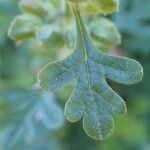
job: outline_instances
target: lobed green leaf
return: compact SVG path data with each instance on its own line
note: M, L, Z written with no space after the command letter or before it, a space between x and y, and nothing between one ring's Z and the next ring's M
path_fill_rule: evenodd
M135 60L123 57L110 56L103 53L96 49L93 45L87 33L79 13L75 11L76 20L77 24L77 40L76 47L72 54L66 58L62 60L46 65L41 71L39 75L40 84L44 89L52 91L56 90L59 88L63 87L71 81L75 79L76 83L74 89L69 99L66 103L65 108L65 115L67 119L71 122L75 122L82 118L83 118L83 127L86 133L92 138L96 140L102 140L109 137L112 133L114 129L114 125L113 116L118 116L123 115L126 111L126 107L125 103L121 97L115 92L111 88L107 83L107 79L120 83L129 85L134 84L138 82L142 79L143 74L143 70L141 65Z

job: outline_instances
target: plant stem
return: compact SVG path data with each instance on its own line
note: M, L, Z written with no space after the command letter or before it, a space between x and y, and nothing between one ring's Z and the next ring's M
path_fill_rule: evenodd
M78 45L79 49L82 49L84 53L84 57L87 62L88 58L88 53L87 55L88 51L87 53L88 50L85 43L90 43L90 39L88 34L86 30L86 28L82 20L82 18L80 14L80 13L77 8L73 8L75 18L76 22L77 37L77 47Z
M78 8L74 7L76 8L73 8L73 10L76 22L77 37L77 41L80 42L81 42L81 39L83 42L83 37L89 37L87 33L86 28L83 21L79 11L78 12Z

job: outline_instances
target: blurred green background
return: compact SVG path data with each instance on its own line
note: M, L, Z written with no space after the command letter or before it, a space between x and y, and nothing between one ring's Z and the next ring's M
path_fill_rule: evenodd
M7 37L8 29L14 17L22 13L19 8L18 5L19 0L0 0L0 150L150 150L150 12L150 1L146 0L120 0L120 10L107 18L115 23L122 36L122 44L117 48L106 52L108 53L126 56L133 58L140 62L143 66L144 70L144 77L143 81L136 85L132 86L119 85L111 82L110 83L114 90L122 96L126 102L128 110L128 112L124 117L114 119L116 124L114 134L108 139L104 141L95 141L89 138L83 131L81 121L77 123L73 124L66 121L63 114L64 105L73 88L71 84L55 93L50 93L46 91L39 91L39 86L37 82L37 75L41 68L50 61L54 61L63 57L70 53L72 51L73 43L75 37L74 32L75 28L70 9L63 0L50 0L53 6L52 6L48 15L49 19L46 18L42 19L44 26L38 34L41 38L31 38L26 40L14 42L14 41ZM101 18L100 14L95 16L84 17L87 25L92 21ZM47 30L46 26L50 24L54 32L49 32L49 37L45 37ZM64 15L60 15L62 11Z

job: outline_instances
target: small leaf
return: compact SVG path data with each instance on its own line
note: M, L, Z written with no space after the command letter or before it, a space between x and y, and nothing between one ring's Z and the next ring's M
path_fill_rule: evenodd
M121 36L118 31L116 27L112 22L107 19L102 17L103 18L99 18L95 20L95 19L90 22L88 26L89 26L89 28L91 36L95 43L100 49L105 50L109 50L115 47L119 44L121 43ZM97 27L98 25L98 29Z
M102 12L105 14L111 13L118 10L119 0L97 0L97 1L99 4L101 11Z
M39 41L43 43L41 44L48 45L50 47L56 48L60 48L60 47L64 46L64 38L61 30L63 29L58 25L56 24L52 24L50 25L46 24L42 26L36 31L36 36Z
M72 2L76 4L79 3L79 8L82 12L90 14L97 13L99 13L108 14L118 10L119 0L83 0L79 2L76 0L77 1L73 0L69 0Z
M93 45L87 33L83 23L78 12L75 11L76 20L77 24L77 42L76 47L73 53L65 59L49 64L43 68L39 75L40 83L44 89L52 91L62 87L66 85L69 81L75 80L76 82L74 89L70 97L65 106L65 115L67 119L71 122L75 122L83 117L83 127L86 133L92 138L96 140L101 140L106 138L110 136L114 129L114 122L112 116L117 115L121 115L126 113L126 107L125 103L119 95L113 91L107 83L106 78L116 82L130 85L139 82L142 78L143 74L143 70L141 65L136 61L132 59L121 57L110 56L103 53L96 49Z
M8 36L12 39L16 41L19 41L30 38L34 38L35 36L35 32L38 27L41 26L42 23L40 19L37 17L25 14L26 15L21 15L16 17L12 22L9 28L8 32Z
M39 16L41 16L41 17L47 14L51 7L50 2L48 2L44 1L44 2L41 0L21 0L19 3L20 7L22 11L27 13Z
M22 90L7 90L9 91L1 92L0 97L0 122L1 120L0 127L0 145L1 145L8 148L8 149L12 149L17 143L18 145L20 141L23 141L23 143L29 143L34 141L36 137L46 132L59 128L63 123L63 113L60 107L54 100L54 98L52 94L48 92L41 93L40 91L35 91L38 93L34 91Z

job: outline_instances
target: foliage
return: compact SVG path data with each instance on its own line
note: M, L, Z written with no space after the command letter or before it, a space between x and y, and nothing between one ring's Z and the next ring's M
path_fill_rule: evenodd
M105 18L101 17L102 18L94 19L88 23L88 27L90 31L91 38L92 38L94 43L97 47L103 51L108 51L114 48L120 44L121 44L121 36L114 23ZM99 26L99 28L96 27Z
M119 1L117 0L93 0L95 1L91 0L85 0L81 1L73 0L68 0L74 3L76 6L79 2L79 10L83 11L81 12L92 14L97 13L101 13L108 14L113 12L117 10L118 10Z
M96 53L111 58L110 54L114 53L118 55L129 56L139 61L142 65L144 69L144 77L143 81L136 85L132 86L128 86L120 85L110 81L107 76L103 76L107 81L108 85L125 100L129 112L124 116L116 119L115 114L111 114L115 120L116 128L114 133L109 139L99 142L91 139L83 132L81 120L75 124L59 120L59 115L63 117L62 110L69 96L76 85L76 77L70 82L66 83L64 88L52 93L48 97L43 99L44 92L37 89L36 84L38 72L48 63L55 66L57 61L69 55L74 48L76 35L74 24L74 19L70 5L63 0L0 0L0 113L10 114L8 116L4 115L0 115L0 149L3 150L31 150L36 149L53 150L97 150L102 149L113 150L111 149L120 150L142 150L149 149L150 137L150 132L149 127L150 123L149 118L150 115L149 110L149 72L149 60L150 56L149 45L149 2L145 0L142 3L138 0L120 0L119 12L107 17L103 16L102 11L96 6L97 2L92 2L95 6L91 9L96 8L93 12L87 12L88 5L81 2L78 10L84 12L81 17L84 17L84 23L88 29L88 37L91 37L90 45L96 49ZM45 112L45 102L52 102L59 111L59 114L55 113L55 110L50 105L47 110L49 111L53 110L54 117L58 118L57 122L53 122L49 121L50 125L55 125L51 128L46 128L44 123L38 124L33 115L30 120L31 124L35 126L28 132L24 132L20 135L18 140L12 146L11 144L18 133L20 128L26 128L23 123L26 123L30 112L36 112L35 108L39 108L40 112ZM23 29L29 30L33 33L27 38L23 36L17 40L14 35L18 32L27 31ZM21 16L25 16L23 22L19 22L19 27L15 29L15 21ZM9 34L14 41L9 40L6 34L10 25L16 30L9 29ZM13 129L17 128L15 134L11 135L8 129L11 125ZM32 24L32 22L25 22L30 18L34 18L33 23L37 21L38 24ZM117 49L115 48L121 41L119 31L121 31L122 39L122 43ZM23 111L25 109L29 110L28 104L31 106L30 111L22 115ZM17 121L20 117L23 124L18 124ZM28 25L35 26L31 30L27 27ZM53 115L49 114L48 119L51 120ZM23 105L23 109L18 109ZM30 133L35 133L32 137ZM97 67L91 67L92 70ZM106 51L109 55L104 54ZM17 112L17 116L13 114ZM81 0L85 2L87 0ZM17 6L19 1L19 7ZM31 6L31 1L33 2ZM86 15L90 13L91 15ZM118 28L116 28L115 23ZM79 42L82 43L80 39Z
M65 110L65 114L67 119L72 122L77 122L83 115L83 127L86 133L91 137L97 140L101 140L107 138L112 132L114 128L113 120L110 114L123 115L126 111L125 103L123 101L108 85L106 81L106 77L110 79L117 82L127 84L133 84L138 82L142 79L143 72L142 68L138 62L122 57L118 57L108 56L96 50L91 42L78 12L75 12L77 24L77 40L76 47L73 53L68 57L60 61L53 63L48 64L47 66L43 68L41 72L39 77L41 86L45 89L52 91L64 86L66 84L71 80L76 80L75 88L71 96L66 104Z
M124 1L126 0L121 0L120 12L115 14L114 19L118 27L124 34L123 43L125 48L126 48L131 51L134 51L134 53L144 54L142 53L148 54L150 49L150 44L149 46L150 40L150 32L149 28L150 22L149 24L150 17L150 13L148 13L150 9L150 1L144 0L142 2L142 4L140 0L132 0L132 2L129 1L131 0ZM141 13L136 13L139 12Z
M51 131L61 126L63 122L63 117L61 108L54 102L54 98L53 95L47 92L40 94L41 93L38 89L35 94L35 91L20 90L16 89L17 90L8 90L4 92L1 92L0 99L0 121L1 119L0 130L1 134L0 135L0 143L1 145L5 145L4 149L10 149L14 147L18 144L22 142L26 144L27 145L31 145L35 140L38 136L41 136L48 131L50 132Z

